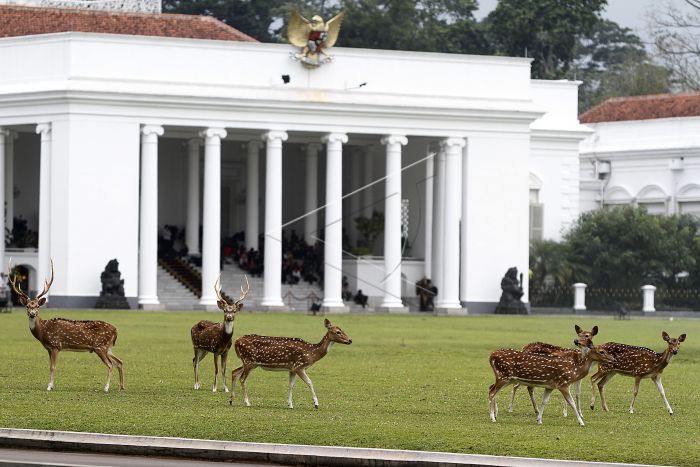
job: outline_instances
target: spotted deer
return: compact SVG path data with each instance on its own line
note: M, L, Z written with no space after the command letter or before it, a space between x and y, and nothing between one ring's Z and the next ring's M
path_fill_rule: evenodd
M672 338L663 330L662 335L663 340L667 342L667 347L661 354L647 348L610 342L600 345L616 359L613 363L599 364L598 370L591 378L592 396L590 406L594 410L595 402L595 385L597 384L601 399L602 406L605 411L609 411L604 394L604 386L617 374L634 377L633 395L629 410L630 413L634 413L634 404L638 393L640 381L645 378L651 378L656 385L668 412L673 416L673 411L666 397L661 380L661 375L663 371L677 353L681 343L686 339L686 334L682 334L677 338Z
M574 349L562 347L551 344L540 342L529 343L523 347L522 351L545 355L573 355L579 353L588 351L588 342L592 342L592 337L598 333L598 327L594 326L591 331L584 330L579 326L575 324L575 331L578 337L574 341L574 345L580 346L578 349ZM527 388L531 403L536 413L538 413L538 409L534 397L534 386L528 386ZM580 387L582 379L576 381L576 406L580 412ZM513 387L511 399L509 404L508 411L512 413L515 396L516 392L520 385L516 383ZM568 405L566 401L563 402L563 415L568 417Z
M312 382L305 371L327 354L334 342L349 345L352 341L341 328L332 324L329 320L325 318L324 322L327 332L318 344L312 344L298 338L260 336L256 335L246 335L239 338L235 341L235 351L242 362L242 366L232 371L232 385L229 403L232 404L235 393L235 379L239 377L245 405L250 407L246 383L247 378L252 370L260 366L263 370L282 371L289 371L289 379L288 407L293 409L292 394L297 375L308 385L313 398L314 408L318 408L318 400Z
M580 426L584 426L584 421L569 392L569 386L585 376L588 372L593 361L606 362L613 362L612 357L603 349L594 346L589 342L587 352L563 355L545 355L525 352L514 349L501 349L493 352L490 356L490 363L497 381L489 387L490 411L490 417L493 423L497 420L498 408L495 397L500 390L507 385L516 383L545 389L541 406L538 412L537 422L541 425L543 412L553 390L558 389L562 394L567 403L573 408Z
M220 277L215 283L214 287L217 298L217 306L224 314L224 322L216 323L206 320L201 320L191 328L191 337L194 353L193 363L195 380L194 389L198 390L201 386L199 380L199 363L209 352L213 353L215 374L212 391L217 392L218 372L218 359L221 358L221 373L225 392L229 392L226 382L226 370L228 355L232 342L235 314L243 308L242 302L249 293L250 285L246 275L244 276L246 283L246 289L241 284L241 291L239 299L232 304L221 294Z
M13 290L18 296L21 303L26 306L30 330L32 334L44 347L48 351L50 360L50 378L47 390L50 391L54 388L55 374L58 353L63 350L80 352L84 351L96 353L108 368L107 379L104 388L105 393L109 391L113 365L117 365L120 381L120 389L124 390L123 362L112 353L112 348L115 344L117 339L117 327L103 321L93 320L78 321L61 318L54 318L47 320L42 320L38 309L46 303L46 296L54 280L54 266L51 260L51 277L49 281L45 281L43 290L33 299L23 292L17 282L17 276L10 275L10 284Z

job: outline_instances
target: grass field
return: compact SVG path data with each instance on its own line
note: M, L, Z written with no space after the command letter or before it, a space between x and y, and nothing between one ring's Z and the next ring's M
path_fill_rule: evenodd
M308 388L299 380L294 392L295 409L286 409L287 373L254 371L248 381L252 407L245 408L239 396L230 407L225 393L211 393L213 365L210 355L202 362L203 390L193 391L192 351L188 329L199 319L219 319L219 314L188 312L158 313L145 312L43 311L43 318L103 319L118 326L119 336L114 353L125 361L126 391L119 392L116 370L110 394L101 392L107 370L94 354L62 352L59 356L55 390L47 393L48 355L29 332L25 311L16 309L13 313L0 315L0 426L8 427L284 443L353 446L691 466L700 464L700 320L639 319L628 321L574 317L464 317L339 315L329 317L353 338L352 346L337 345L309 371L319 397L320 409L314 411ZM544 415L544 425L538 426L524 390L520 391L513 414L507 412L508 387L498 395L500 415L496 424L489 422L487 390L494 379L488 363L489 352L500 347L518 347L537 340L568 346L574 337L575 322L588 330L596 323L600 329L597 344L613 340L663 350L662 329L675 337L684 332L689 336L664 374L664 387L676 415L669 416L652 381L643 380L633 416L628 411L633 379L618 376L606 387L611 413L587 408L590 395L588 379L583 385L585 427L579 427L574 416L561 417L561 396L554 395ZM235 337L248 333L297 336L317 343L324 333L322 318L295 314L240 313L235 322ZM232 351L229 360L229 373L239 362Z

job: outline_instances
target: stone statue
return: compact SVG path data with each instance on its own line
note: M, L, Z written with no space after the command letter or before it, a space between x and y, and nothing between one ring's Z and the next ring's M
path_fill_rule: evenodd
M510 267L501 281L502 294L498 305L495 310L495 314L529 314L529 311L521 299L524 293L522 286L522 273L518 281L518 272L516 267Z
M102 290L94 308L111 309L129 309L130 307L125 297L124 286L124 282L118 269L119 265L117 259L111 259L108 263L104 271L102 272L100 277L102 285Z

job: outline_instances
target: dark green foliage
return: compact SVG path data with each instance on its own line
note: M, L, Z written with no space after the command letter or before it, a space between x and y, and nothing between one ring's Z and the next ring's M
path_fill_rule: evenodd
M513 56L527 56L533 58L532 71L533 78L548 79L556 79L565 77L576 57L576 47L578 38L590 33L595 25L600 19L600 14L607 2L606 0L500 0L495 10L487 16L488 35L500 53Z
M610 210L600 210L583 214L564 239L570 252L569 259L574 266L574 281L586 283L590 286L635 289L644 284L672 287L676 284L676 275L684 271L689 271L697 267L697 234L700 223L689 216L661 216L649 215L644 208L623 207Z
M569 78L582 80L579 90L580 113L611 97L665 93L671 90L671 72L666 68L652 64L640 38L629 29L608 20L599 20L593 27L590 33L580 38L577 48L576 66L570 73Z

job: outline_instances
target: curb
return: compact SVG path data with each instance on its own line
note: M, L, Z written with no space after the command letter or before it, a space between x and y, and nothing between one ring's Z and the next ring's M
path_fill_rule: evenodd
M600 466L633 467L641 464L629 464L577 461L482 455L362 448L258 443L204 440L181 438L134 436L75 432L0 428L0 447L17 448L149 456L160 456L215 461L230 461L263 462L286 465L336 467L362 466L373 467L447 467L470 466L512 466L523 467L546 466Z

